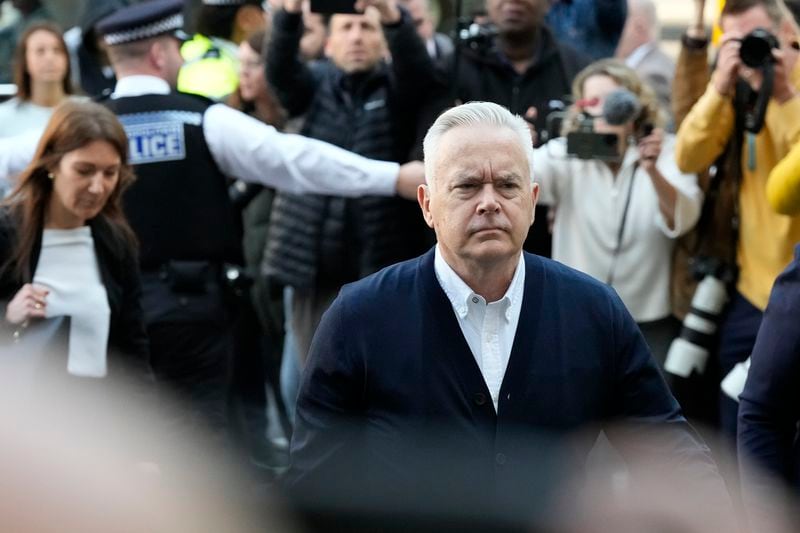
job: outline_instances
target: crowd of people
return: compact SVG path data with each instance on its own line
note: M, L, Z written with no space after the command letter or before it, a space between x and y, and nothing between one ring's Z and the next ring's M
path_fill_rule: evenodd
M64 32L38 0L14 0L20 18L0 31L0 57L10 37L16 42L0 72L17 87L0 110L0 351L30 375L60 376L73 389L112 395L117 387L171 406L156 432L196 437L198 428L227 455L282 488L307 516L344 515L354 522L386 513L459 521L459 530L537 523L544 530L589 530L591 522L549 522L545 502L570 502L583 467L597 460L612 465L608 490L665 479L708 503L692 511L709 517L691 532L736 527L766 530L762 519L790 513L800 480L797 397L800 344L796 322L800 228L800 3L795 0L726 0L714 22L700 0L674 60L662 50L655 0L487 0L449 35L438 32L437 5L430 0L353 0L331 12L317 0L87 1L80 25ZM736 452L742 471L721 468L725 454ZM168 459L147 456L169 476ZM618 462L602 444L609 441L626 462ZM718 23L721 37L712 43L709 22ZM781 497L763 498L774 482Z

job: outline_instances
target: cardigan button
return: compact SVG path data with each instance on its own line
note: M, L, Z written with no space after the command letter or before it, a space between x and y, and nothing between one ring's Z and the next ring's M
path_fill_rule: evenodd
M476 405L481 406L485 404L486 402L486 396L482 393L478 392L480 393L476 393L473 397L473 400Z
M502 466L506 464L507 460L507 457L502 453L497 453L495 459L495 461L498 466Z

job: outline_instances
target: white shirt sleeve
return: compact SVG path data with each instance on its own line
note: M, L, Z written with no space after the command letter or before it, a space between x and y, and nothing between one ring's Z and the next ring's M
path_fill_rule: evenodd
M703 192L698 185L696 174L688 174L680 171L675 160L675 135L666 135L663 144L662 150L657 163L657 167L667 181L675 187L677 193L674 217L674 228L670 229L659 208L656 215L656 224L665 235L671 238L678 238L693 228L700 217L704 198Z
M392 196L396 194L396 183L399 167L397 163L370 160L324 142L297 135L280 133L276 129L223 104L215 104L208 108L204 116L204 136L213 157L222 172L229 176L250 182L260 183L284 191L294 193L312 193L351 197L365 195ZM349 125L342 124L343 129Z
M41 136L44 131L40 129L35 129L12 137L0 138L0 181L7 186L13 186L15 179L32 161Z
M562 197L563 189L567 184L566 180L570 179L567 172L565 172L567 164L565 142L563 138L556 138L534 150L533 171L534 181L540 185L540 192L539 203L546 205L557 205Z

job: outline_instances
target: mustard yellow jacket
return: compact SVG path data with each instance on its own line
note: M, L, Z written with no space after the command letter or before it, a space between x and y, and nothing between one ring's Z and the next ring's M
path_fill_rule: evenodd
M800 217L792 217L776 213L767 200L767 184L770 173L789 152L800 138L800 97L796 97L781 105L772 100L769 104L764 128L758 135L746 134L742 155L742 180L739 196L740 221L737 260L740 269L737 290L754 305L761 309L765 308L773 282L777 276L791 261L793 247L800 239ZM710 166L723 150L734 129L734 111L731 98L721 96L710 82L705 92L683 121L677 135L675 155L678 166L683 172L701 172ZM794 87L800 87L800 63L791 74Z

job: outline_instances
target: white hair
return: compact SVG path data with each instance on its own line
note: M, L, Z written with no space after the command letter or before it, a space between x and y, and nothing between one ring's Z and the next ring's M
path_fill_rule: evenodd
M653 0L629 0L629 12L633 12L638 13L640 17L644 20L649 32L651 39L655 41L659 39L661 30L656 7Z
M440 115L428 131L423 142L425 173L428 186L432 189L435 178L436 156L441 138L450 130L463 126L477 128L484 126L504 127L515 133L527 158L530 178L533 182L533 160L534 156L531 132L529 126L522 117L513 114L503 106L489 102L471 102L450 109Z

